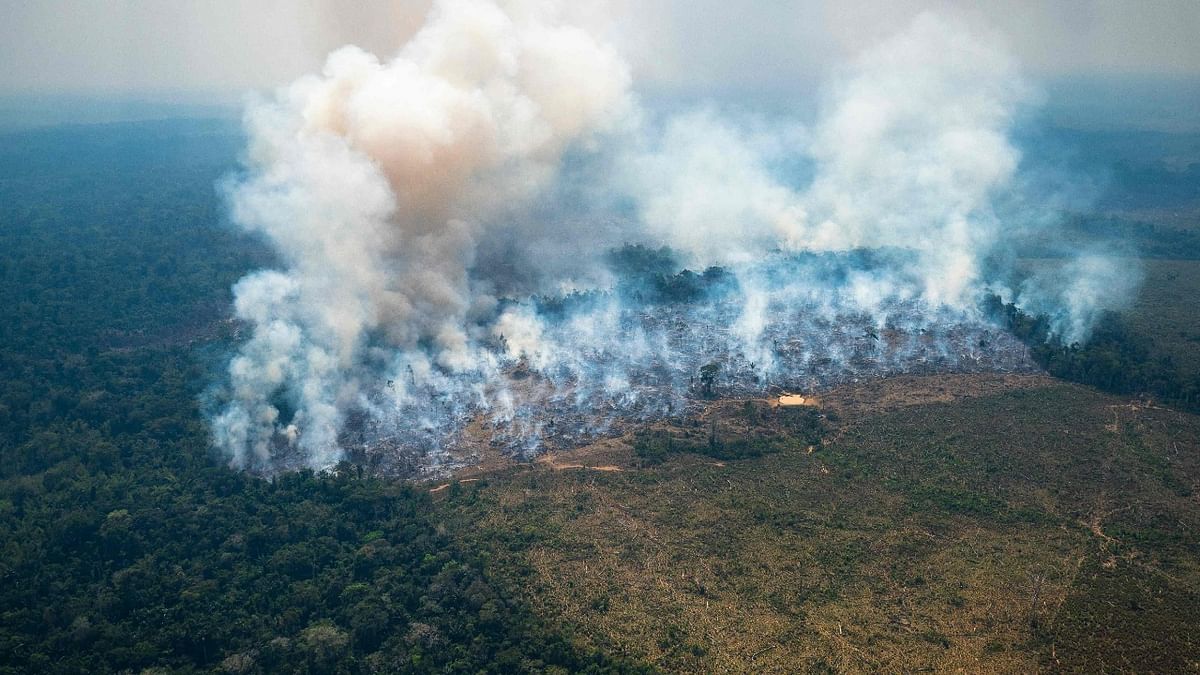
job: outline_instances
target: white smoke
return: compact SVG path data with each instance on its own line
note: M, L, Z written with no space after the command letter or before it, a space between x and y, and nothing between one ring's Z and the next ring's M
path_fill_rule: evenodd
M262 461L280 428L273 399L280 391L292 399L301 446L319 466L336 455L336 432L356 392L355 374L369 341L402 351L428 350L438 366L454 373L478 366L465 320L474 302L468 270L491 217L533 196L550 178L565 148L618 121L627 97L628 70L613 50L572 27L556 25L537 13L510 14L487 1L451 0L437 3L426 25L396 57L386 63L352 46L331 53L322 75L302 78L270 100L251 104L245 119L250 138L247 178L232 188L233 217L240 225L269 237L289 271L256 275L237 285L237 315L254 326L254 336L230 365L233 400L217 421L217 440L239 466Z
M792 242L808 247L903 247L920 251L925 296L930 302L960 305L971 300L979 275L979 262L1002 233L990 210L990 199L1011 181L1020 155L1008 140L1009 130L1028 90L1007 55L976 35L931 14L919 16L908 30L864 54L834 86L832 100L816 131L812 150L820 168L806 200L812 221Z
M1046 315L1050 320L1050 329L1068 343L1085 341L1105 311L1123 307L1131 301L1141 280L1140 268L1130 266L1128 260L1118 260L1099 251L1086 250L1064 264L1038 270L1022 282L1016 294L1015 303L1029 313Z
M990 209L991 196L1008 185L1020 159L1007 134L1028 90L1008 56L958 25L924 13L906 31L863 54L835 78L808 147L779 147L777 136L765 142L708 113L672 119L657 147L632 162L645 222L652 232L711 263L726 263L741 258L755 259L772 246L803 250L844 250L862 247L901 247L920 251L925 297L932 302L959 305L969 302L979 280L979 262L1002 233ZM806 153L816 162L816 179L802 190L787 185L768 170L773 157L788 153Z
M499 4L491 0L440 0L417 35L387 62L351 46L331 53L322 73L302 79L248 108L246 172L228 188L234 221L270 240L285 270L253 273L236 285L235 313L253 332L230 363L222 410L213 418L214 440L236 466L265 468L285 454L322 469L343 457L341 435L351 416L367 417L379 428L426 434L430 447L481 410L534 446L547 430L523 413L503 374L515 367L529 369L557 386L550 398L588 404L598 395L614 407L641 405L665 415L680 405L678 385L697 354L678 345L679 327L632 326L618 297L609 297L551 327L527 296L593 286L606 277L604 253L626 242L668 245L698 269L715 264L736 266L741 308L730 322L732 342L707 341L703 350L737 350L756 384L814 362L849 360L843 343L811 337L799 362L782 364L778 318L806 306L808 332L853 314L880 329L917 310L933 321L969 319L986 284L982 263L1005 234L990 201L1010 185L1020 158L1007 136L1028 90L1006 55L953 22L923 15L905 32L869 51L838 75L816 125L744 123L707 110L662 120L640 107L630 88L629 70L612 47L561 20L552 3ZM777 266L757 266L771 256L856 249L905 250L837 279L803 269L781 284ZM1100 278L1120 272L1095 262L1065 271L1090 298L1060 303L1063 331L1082 332L1107 300ZM677 387L652 403L632 380L632 363ZM816 177L802 182L777 167L796 156L811 162ZM912 342L900 349L869 346L873 358L901 359L924 349ZM594 212L564 216L573 180ZM575 165L581 174L565 181L563 165ZM702 319L720 322L716 310L698 310Z
M661 133L654 133L648 142L635 145L620 165L619 178L640 205L640 217L650 238L667 243L692 257L690 262L699 266L738 263L759 259L763 252L790 242L807 220L802 197L772 174L769 165L780 156L805 152L803 133L792 126L780 133L750 132L708 110L677 116L667 121Z

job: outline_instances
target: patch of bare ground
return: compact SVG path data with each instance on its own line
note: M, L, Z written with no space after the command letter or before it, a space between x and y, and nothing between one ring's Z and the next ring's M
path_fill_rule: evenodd
M552 471L579 470L610 472L627 470L633 466L631 448L626 434L619 437L602 439L576 448L545 452L528 462L482 444L477 463L460 468L452 476L457 479L476 479L530 471L548 470Z
M571 627L579 642L680 672L1031 672L1044 668L1093 671L1117 669L1144 661L1163 671L1184 668L1200 601L1200 502L1200 422L1193 416L1120 400L1039 376L969 376L902 378L844 386L821 394L822 410L836 413L836 432L814 449L797 444L751 459L719 461L693 454L672 455L659 464L640 464L626 435L495 473L468 501L441 500L449 518L462 518L494 552L495 575L521 579L519 590L545 618ZM676 434L713 428L730 437L787 432L766 401L715 401L695 420L659 425Z
M463 485L475 482L481 479L473 478L468 478L459 480L448 483L443 483L434 487L429 490L430 493L438 493L449 488L455 484Z
M821 406L845 415L862 415L883 413L907 407L937 403L950 403L962 399L983 397L1019 389L1031 389L1054 385L1062 382L1046 375L1036 374L955 374L957 375L903 376L866 380L833 388L820 396Z
M626 470L616 465L594 465L564 462L560 461L555 454L548 454L539 457L537 461L556 471L569 470L585 470L607 472L618 472Z
M780 408L814 407L840 417L855 418L883 413L910 406L950 402L1020 389L1043 387L1059 381L1044 375L990 374L947 374L935 376L906 376L869 380L840 386L818 393L791 393L759 399L720 399L705 403L693 417L645 424L628 422L615 424L612 436L571 448L553 449L530 461L514 457L489 441L492 428L480 417L466 427L462 449L455 458L465 465L453 473L456 478L488 476L496 473L539 468L554 470L564 469L625 470L637 464L631 449L635 433L658 430L680 432L690 430L698 437L702 437L715 417L723 430L736 435L775 433L779 431L770 415L750 420L745 414L747 402L765 411ZM786 404L780 401L785 397L792 397Z

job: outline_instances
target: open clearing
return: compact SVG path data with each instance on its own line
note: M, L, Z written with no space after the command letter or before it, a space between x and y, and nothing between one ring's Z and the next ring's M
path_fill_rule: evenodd
M1200 377L1200 289L1200 261L1174 260L1143 260L1144 278L1137 300L1127 313L1134 329L1154 340L1156 356L1167 355L1189 373Z
M866 382L821 394L830 422L824 442L811 449L798 442L752 459L720 461L683 452L649 465L633 451L629 437L558 455L550 460L497 468L439 503L446 516L477 533L478 544L491 550L495 578L507 578L543 615L571 629L578 641L675 671L792 672L857 672L1098 670L1186 670L1200 667L1191 627L1200 622L1199 418L1162 408L1142 406L1040 376L907 377ZM701 422L729 435L767 435L785 431L787 410L763 402L722 401L710 407ZM570 466L626 469L622 471L560 470Z

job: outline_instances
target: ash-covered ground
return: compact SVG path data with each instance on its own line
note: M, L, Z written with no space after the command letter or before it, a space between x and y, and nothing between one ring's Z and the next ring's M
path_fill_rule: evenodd
M1020 347L989 327L977 307L990 294L1040 318L1057 340L1083 343L1103 311L1120 307L1131 295L1138 276L1112 254L1092 246L1065 245L1053 264L1030 273L1015 262L1027 242L1054 243L1079 190L1058 165L1023 165L1016 123L1027 120L1032 91L1004 49L966 27L928 14L834 70L810 121L790 114L643 99L617 44L568 23L550 6L512 13L505 3L471 2L436 12L390 60L351 46L333 52L321 73L304 77L247 107L245 166L228 181L230 219L271 244L280 265L246 275L234 286L234 313L249 332L206 397L214 446L236 467L269 474L298 467L324 471L349 458L403 476L470 456L492 444L517 456L582 442L638 421L687 414L699 397L741 396L899 373L1029 369Z
M503 306L483 348L496 365L486 377L431 377L407 367L377 385L370 402L348 420L338 441L349 456L381 473L406 477L436 475L476 461L489 449L526 459L545 451L567 449L624 433L633 425L695 415L712 399L778 396L782 392L814 392L846 382L904 374L1037 372L1024 344L974 311L930 307L920 299L904 299L894 279L887 279L888 294L877 300L864 295L880 278L855 279L836 269L837 283L831 283L830 270L790 269L781 282L778 264L736 274L716 268L707 272L647 275L613 290Z

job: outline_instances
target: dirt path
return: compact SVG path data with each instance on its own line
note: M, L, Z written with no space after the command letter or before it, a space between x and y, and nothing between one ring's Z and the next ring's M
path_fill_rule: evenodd
M445 483L430 489L430 493L436 493L446 489L450 487L453 483ZM467 478L456 481L456 482L461 483L467 483L474 482L480 480L479 478Z
M555 471L579 469L606 472L623 472L625 469L615 465L587 465L576 463L558 463L554 455L544 455L536 460L539 464L543 464Z

